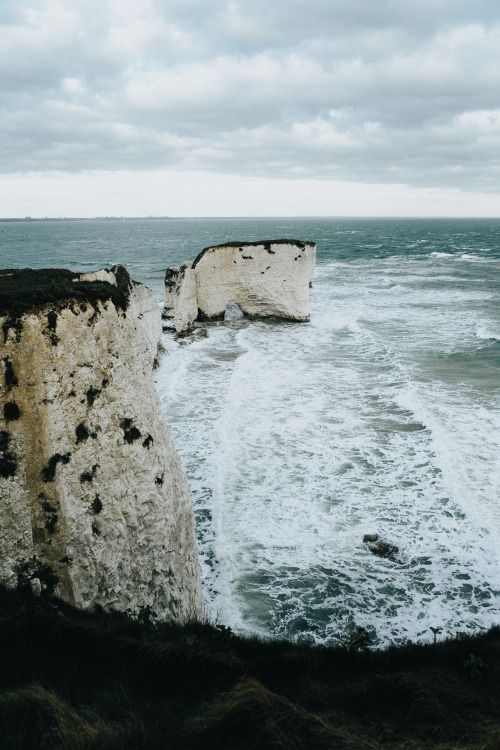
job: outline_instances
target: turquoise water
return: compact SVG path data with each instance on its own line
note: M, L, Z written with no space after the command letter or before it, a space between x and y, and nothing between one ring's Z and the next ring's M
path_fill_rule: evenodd
M500 621L500 220L267 219L199 220L0 222L0 250L3 267L62 266L82 271L122 262L134 278L152 287L161 302L164 268L195 257L204 246L226 241L287 237L317 241L318 253L309 324L263 321L208 325L208 337L185 347L165 333L166 354L156 375L163 409L190 480L197 522L206 600L211 612L236 629L273 635L295 636L319 642L335 641L354 620L368 629L375 643L432 639L431 627L442 627L444 634L480 629ZM399 548L398 563L376 557L362 544L366 533L376 533Z

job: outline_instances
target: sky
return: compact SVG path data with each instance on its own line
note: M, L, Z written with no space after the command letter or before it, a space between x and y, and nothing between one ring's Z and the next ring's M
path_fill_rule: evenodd
M107 216L500 216L500 4L493 0L220 0L0 0L0 217Z

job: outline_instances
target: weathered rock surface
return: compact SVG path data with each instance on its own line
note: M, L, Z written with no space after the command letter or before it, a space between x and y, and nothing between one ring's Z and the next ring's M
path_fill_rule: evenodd
M196 278L191 262L187 261L176 267L172 267L166 270L165 281L164 317L169 318L173 318L175 328L179 332L183 332L192 328L192 324L196 320L198 312L197 300Z
M152 367L161 330L160 314L153 292L132 280L122 266L89 274L50 270L0 271L0 389L0 582L10 587L29 583L36 592L46 590L82 608L96 605L135 612L145 609L158 619L203 616L203 605L192 508L187 480L163 417L152 379Z
M316 245L312 242L284 239L255 242L235 242L205 248L191 265L186 263L177 269L167 269L165 280L165 313L173 318L177 331L183 331L196 319L207 320L223 318L228 305L237 304L246 316L254 318L267 317L276 317L299 321L309 321L309 291L315 267ZM194 311L193 296L197 310L196 315Z

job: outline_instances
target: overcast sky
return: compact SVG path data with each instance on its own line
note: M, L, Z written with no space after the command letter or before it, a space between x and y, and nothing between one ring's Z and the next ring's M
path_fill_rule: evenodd
M0 0L0 79L2 107L0 122L0 216L181 215L185 216L304 215L500 215L500 5L498 0L141 0Z

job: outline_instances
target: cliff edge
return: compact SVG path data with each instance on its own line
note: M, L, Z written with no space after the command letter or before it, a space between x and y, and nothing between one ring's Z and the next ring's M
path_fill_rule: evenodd
M131 280L125 268L118 266L86 275L57 269L0 271L0 528L0 582L11 588L28 584L36 591L47 591L79 607L101 606L136 613L144 609L156 619L203 617L203 602L189 486L165 422L151 376L161 330L160 312L152 291Z

